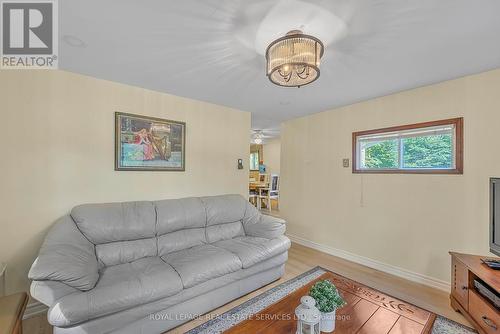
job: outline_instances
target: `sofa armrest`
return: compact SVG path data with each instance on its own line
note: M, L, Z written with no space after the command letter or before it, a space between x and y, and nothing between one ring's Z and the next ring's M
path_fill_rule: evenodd
M286 228L286 221L282 219L262 214L260 215L260 219L249 221L244 225L245 233L250 236L259 237L270 239L276 238L280 236L284 235Z
M98 281L99 275L99 268L95 252L95 246L87 240L77 228L71 217L65 216L55 223L47 235L37 258L34 262L29 272L28 277L33 280L42 281L58 281L78 290L85 291L92 289Z
M39 281L35 280L31 282L30 291L30 295L37 300L46 305L50 307L56 303L56 301L65 296L76 292L81 293L81 291L65 284L61 282L48 280Z

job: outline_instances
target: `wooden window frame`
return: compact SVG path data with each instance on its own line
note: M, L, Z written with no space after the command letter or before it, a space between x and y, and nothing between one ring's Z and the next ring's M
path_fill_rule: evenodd
M352 173L359 174L463 174L463 117L455 118L442 120L390 127L372 130L362 131L352 133ZM361 136L384 133L418 129L445 125L454 125L455 129L455 169L359 169L357 166L357 138Z

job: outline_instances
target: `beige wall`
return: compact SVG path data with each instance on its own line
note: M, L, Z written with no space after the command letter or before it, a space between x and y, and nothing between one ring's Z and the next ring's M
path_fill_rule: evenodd
M7 293L28 288L27 272L37 253L44 236L54 220L68 212L74 205L89 202L152 200L197 195L210 195L232 193L248 194L248 167L245 163L245 170L237 170L237 158L248 161L250 125L250 114L219 106L60 71L0 71L1 128L2 138L1 150L0 197L0 261L7 261ZM115 110L182 121L186 122L186 172L114 172L114 114Z
M282 127L281 190L281 213L288 221L288 233L331 247L346 251L444 281L450 281L449 250L488 255L488 236L489 212L488 192L489 176L500 176L500 69L480 74L379 98L345 107L286 122ZM450 118L464 116L465 146L465 175L369 175L351 174L351 168L342 168L342 158L351 158L351 134L355 131Z
M264 163L266 166L266 172L269 174L280 174L280 156L281 144L279 138L275 138L268 141L263 145L263 151Z

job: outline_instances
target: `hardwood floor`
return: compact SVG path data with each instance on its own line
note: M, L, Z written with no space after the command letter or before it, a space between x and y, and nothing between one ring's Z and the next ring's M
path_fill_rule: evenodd
M48 323L46 318L46 314L42 315L30 318L23 321L23 333L26 334L49 334L53 333L52 326Z
M223 313L232 308L261 293L318 265L351 279L425 309L466 325L471 326L461 315L453 310L450 306L448 293L381 272L355 263L332 256L304 246L293 243L289 253L289 259L287 263L284 277L277 281L267 286L242 297L211 312L211 316ZM53 332L47 322L45 316L39 316L23 321L24 334L48 334ZM171 334L179 334L195 327L204 322L204 317L187 323L169 332Z

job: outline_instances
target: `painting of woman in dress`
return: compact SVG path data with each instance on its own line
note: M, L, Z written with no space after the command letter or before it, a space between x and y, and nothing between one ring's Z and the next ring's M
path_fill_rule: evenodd
M143 116L120 113L115 114L116 137L115 170L165 170L181 171L185 170L185 123Z
M134 133L135 137L135 144L140 145L142 145L143 149L143 160L152 160L154 159L153 148L152 144L150 140L150 133L144 128L139 131Z

